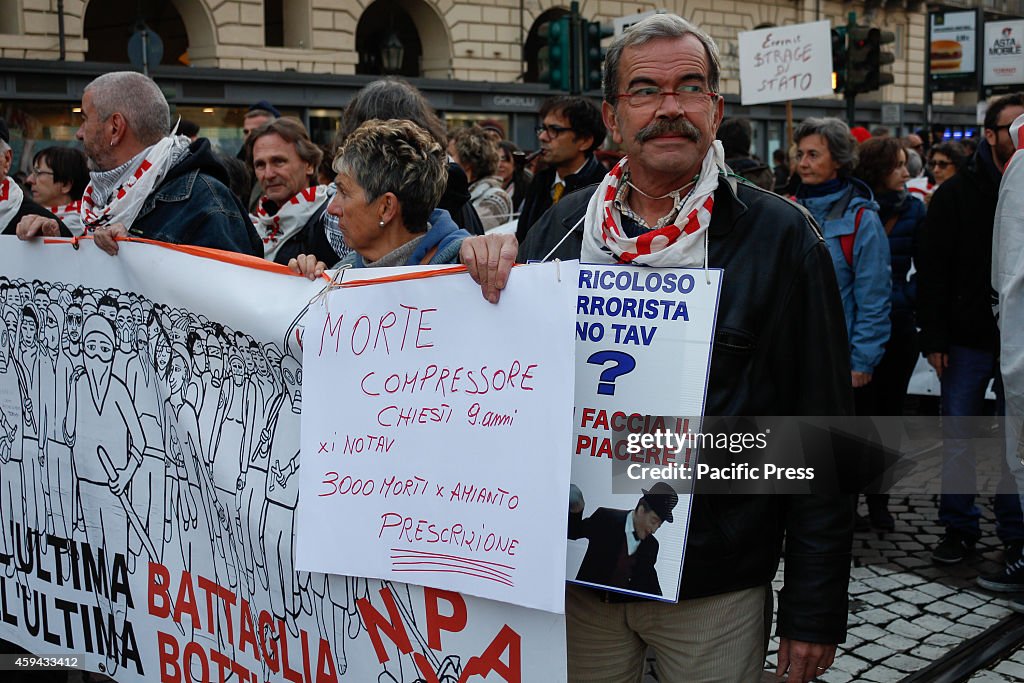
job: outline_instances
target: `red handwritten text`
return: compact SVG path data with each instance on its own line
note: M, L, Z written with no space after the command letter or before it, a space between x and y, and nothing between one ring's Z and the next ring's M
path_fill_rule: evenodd
M342 312L333 323L330 311L328 311L321 337L321 341L318 355L323 357L325 350L333 352L327 340L334 339L333 353L341 353L341 339L347 339L349 348L353 354L358 356L369 350L376 351L380 349L386 354L391 355L393 346L396 351L405 351L407 346L417 349L433 348L433 344L425 334L432 331L426 320L429 313L437 312L436 308L421 308L400 304L398 311L388 311L372 319L365 314L357 317L348 331L344 329L346 314ZM388 340L389 330L393 341Z
M453 368L431 364L411 372L386 374L372 371L362 377L360 385L364 395L379 396L385 394L428 392L440 392L442 396L462 392L473 395L512 390L534 391L530 381L534 379L533 371L537 368L537 364L524 365L515 359L506 367L493 368L485 365L477 369Z

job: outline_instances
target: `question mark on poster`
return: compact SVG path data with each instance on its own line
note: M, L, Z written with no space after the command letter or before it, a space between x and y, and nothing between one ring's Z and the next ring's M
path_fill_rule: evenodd
M600 366L613 363L601 373L597 389L598 394L605 395L615 395L615 382L617 378L633 371L637 365L634 358L625 352L612 350L597 351L588 358L588 363Z

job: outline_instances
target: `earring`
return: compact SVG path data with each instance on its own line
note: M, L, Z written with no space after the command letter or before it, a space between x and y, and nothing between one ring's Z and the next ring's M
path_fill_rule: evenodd
M385 225L385 221L384 220L380 220L379 223L379 225L382 229Z

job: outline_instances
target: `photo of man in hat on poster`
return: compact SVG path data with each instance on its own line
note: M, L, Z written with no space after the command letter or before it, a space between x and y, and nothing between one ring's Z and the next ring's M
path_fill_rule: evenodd
M632 511L601 507L584 520L583 513L585 502L578 486L571 485L568 530L568 538L573 540L585 538L589 541L585 555L576 576L576 580L602 586L658 596L663 594L655 566L658 558L659 544L654 535L663 523L673 523L673 510L679 501L676 491L667 483L657 482L649 489L641 489L643 494Z

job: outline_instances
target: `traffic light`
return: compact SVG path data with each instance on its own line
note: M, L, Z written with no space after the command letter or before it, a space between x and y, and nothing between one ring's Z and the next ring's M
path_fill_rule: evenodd
M881 45L894 42L895 38L893 33L876 28L861 26L853 26L849 32L849 49L847 59L847 92L853 94L871 92L894 82L893 74L881 72L881 67L892 63L896 60L892 53L881 50Z
M848 30L848 43L846 85L845 93L853 95L870 91L867 86L871 61L869 35L872 30L878 30L863 26L851 26Z
M538 57L540 72L540 81L548 83L551 88L566 91L570 90L571 49L570 20L568 15L546 23L539 28L539 35L546 40L546 45L539 50Z
M600 90L602 86L602 65L606 51L600 46L603 38L611 36L614 32L613 27L596 22L585 22L583 36L583 90Z
M869 41L871 48L871 68L869 74L868 86L873 90L894 83L894 77L890 72L881 72L881 67L894 63L895 57L893 53L881 50L883 45L887 45L896 41L894 32L873 29L869 35Z
M831 28L831 47L833 79L833 89L835 93L841 94L845 91L846 85L847 54L846 43L846 27Z

